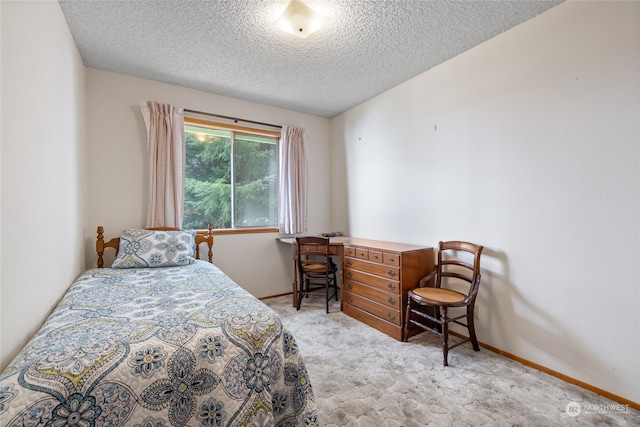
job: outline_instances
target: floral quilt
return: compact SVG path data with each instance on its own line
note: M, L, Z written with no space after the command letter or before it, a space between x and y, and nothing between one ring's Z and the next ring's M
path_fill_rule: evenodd
M0 376L0 426L131 426L152 427L175 426L294 426L318 425L317 412L307 372L295 340L275 312L241 288L215 266L203 261L179 267L88 270L77 279L43 326Z

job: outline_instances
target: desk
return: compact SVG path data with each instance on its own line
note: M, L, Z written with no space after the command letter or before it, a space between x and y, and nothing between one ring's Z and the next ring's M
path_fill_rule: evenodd
M338 264L341 289L341 308L346 314L372 326L398 340L403 340L403 329L408 291L416 286L420 279L432 271L434 264L434 248L412 245L343 236L330 238L330 253L339 258ZM298 284L295 243L295 238L281 238L280 241L292 245L292 278L293 306L297 306L297 290Z

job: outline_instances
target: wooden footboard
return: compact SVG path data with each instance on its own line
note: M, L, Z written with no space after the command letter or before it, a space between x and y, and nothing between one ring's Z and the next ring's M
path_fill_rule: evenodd
M106 248L113 248L116 252L116 257L119 250L120 237L113 238L105 242L104 237L104 230L103 226L97 226L97 233L96 250L98 259L97 264L97 268L103 268L104 264L103 256ZM195 243L195 255L197 259L200 259L200 244L206 243L208 248L208 262L213 263L213 252L212 250L214 242L212 225L210 223L207 230L198 230L194 239ZM155 227L153 228L148 228L149 230L172 231L177 231L177 228L161 227Z

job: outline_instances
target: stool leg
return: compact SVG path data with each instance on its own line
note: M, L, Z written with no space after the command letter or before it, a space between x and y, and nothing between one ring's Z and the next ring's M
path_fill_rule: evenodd
M325 291L326 309L326 313L329 313L329 277L328 274L325 278Z
M448 334L447 307L442 307L442 315L441 319L442 333L443 342L442 346L444 359L444 366L448 366L448 349L449 351L448 342Z
M467 322L469 333L470 338L473 346L474 351L479 351L480 349L476 336L475 332L474 319L474 306L470 304L467 308Z
M304 284L305 281L304 278L300 278L298 286L300 287L296 290L298 296L297 299L297 310L300 310L302 297L303 294L302 289L303 291L305 285Z
M407 303L407 305L405 317L405 322L403 326L402 342L407 342L408 340L408 329L410 320L411 310L411 302L412 302L411 298L408 298Z

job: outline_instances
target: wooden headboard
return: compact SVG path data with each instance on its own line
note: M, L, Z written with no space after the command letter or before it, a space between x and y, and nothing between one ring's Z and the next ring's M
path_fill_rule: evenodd
M96 250L98 258L97 265L98 268L103 268L104 264L103 256L104 254L105 248L114 248L117 256L119 249L120 238L113 238L106 242L104 239L104 230L102 226L97 226L97 233ZM212 226L210 223L207 230L199 230L194 238L196 251L196 258L200 260L200 252L199 248L201 243L206 243L208 247L208 262L213 263L213 251L212 251L214 240ZM148 230L173 231L180 229L164 227L156 227L152 228L148 228Z

